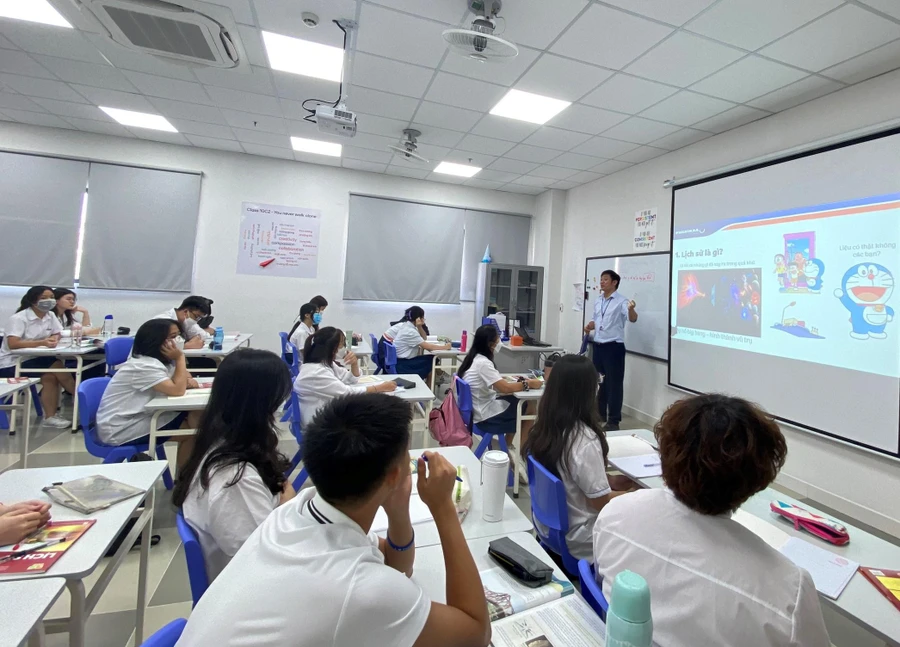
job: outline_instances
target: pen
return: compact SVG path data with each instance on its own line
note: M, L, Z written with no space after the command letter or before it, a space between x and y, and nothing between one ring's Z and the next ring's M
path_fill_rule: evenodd
M660 463L653 463L651 464L644 464L643 467L645 468L656 467L660 466Z
M427 458L424 453L421 457L426 463L428 462L428 458ZM463 480L461 477L457 476L456 479L459 482L463 482Z

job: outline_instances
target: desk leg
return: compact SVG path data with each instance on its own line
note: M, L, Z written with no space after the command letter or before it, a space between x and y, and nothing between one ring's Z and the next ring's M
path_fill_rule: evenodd
M37 623L30 636L28 642L28 647L44 647L45 643L45 632L42 620Z
M15 408L19 401L18 392L15 392L12 397L12 403L13 407L10 412L9 417L9 434L14 435L16 431L17 415L17 409ZM15 365L15 377L18 378L21 374L21 358L17 357ZM30 386L29 391L30 393Z
M79 426L78 417L79 410L78 393L78 389L81 383L83 370L83 359L81 355L77 355L76 358L75 383L74 382L75 392L73 395L73 410L72 433L76 433Z
M153 516L151 507L151 514L142 531L139 564L139 572L135 629L135 637L134 646L140 646L143 642L146 605L147 584L149 552L151 541ZM155 485L154 494L149 497L149 505L153 506L155 502Z
M78 579L76 580L67 580L67 587L70 593L71 601L69 624L69 647L84 647L85 643L86 608L85 599L85 588L82 580Z
M520 399L516 404L517 408L516 421L516 429L513 441L514 447L510 448L511 459L513 468L514 483L513 486L513 497L518 499L519 493L519 473L520 445L523 411L526 401Z
M158 411L152 415L148 444L148 453L153 460L155 460L156 439L158 430L158 420L161 413L162 412Z
M438 357L437 355L433 355L432 365L432 369L430 377L430 382L429 386L432 392L434 393L437 368Z
M29 437L31 430L31 409L33 404L30 385L24 392L24 410L23 414L24 420L24 430L20 453L21 468L27 468L28 450Z

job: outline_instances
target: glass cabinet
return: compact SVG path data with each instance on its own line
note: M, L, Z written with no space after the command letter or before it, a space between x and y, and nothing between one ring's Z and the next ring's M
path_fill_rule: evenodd
M479 273L479 283L476 293L476 315L479 326L482 317L500 312L506 315L508 321L518 320L521 326L535 339L540 339L540 327L542 312L543 274L543 267L486 263L481 265ZM509 330L510 334L514 334L514 330Z

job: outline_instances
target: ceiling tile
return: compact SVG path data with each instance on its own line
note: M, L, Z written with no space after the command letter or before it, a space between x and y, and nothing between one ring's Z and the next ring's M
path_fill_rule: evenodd
M419 143L417 150L419 154L432 161L442 159L452 152L449 148L428 144ZM476 156L482 154L459 152L457 158L463 155L470 156ZM463 158L460 163L467 163L465 159ZM494 157L489 159L493 161ZM477 166L479 164L472 164Z
M387 174L416 179L423 179L430 175L431 171L418 168L414 168L397 165L388 165L386 172Z
M618 160L607 160L590 169L591 171L607 175L618 172L633 165L630 163Z
M573 104L552 119L547 123L555 127L594 135L600 133L628 118L627 115L579 104Z
M67 82L128 92L137 92L137 88L128 81L121 71L105 63L101 65L40 55L34 55L34 59L62 80Z
M438 126L457 131L467 132L477 123L482 114L477 112L429 102L422 102L415 114L414 121L429 126Z
M245 152L254 155L293 160L294 156L293 151L289 148L283 148L247 143L242 143L241 145ZM317 162L320 156L314 156Z
M223 125L227 124L220 110L215 107L188 103L160 98L153 98L152 102L156 108L156 111L162 114L168 118L176 118Z
M462 4L457 2L423 2L419 0L370 0L370 3L384 6L427 18L440 21L452 25L458 25L467 12Z
M427 174L431 172L436 163L432 160L428 160L424 162L411 158L406 158L397 154L389 155L390 163L396 166L423 171Z
M406 121L372 115L357 113L357 127L358 131L390 137L395 137L399 140L402 136L402 132L407 126L408 122Z
M860 0L865 4L875 9L883 12L900 20L900 5L894 0Z
M700 122L694 125L697 129L704 130L716 133L720 133L749 123L768 116L770 113L745 106L738 106L712 118Z
M213 4L222 5L229 8L235 21L239 23L250 25L255 24L252 11L250 4L250 0L204 0L207 2L212 2Z
M0 74L0 84L26 95L34 97L39 97L72 102L86 102L82 96L64 83L58 81L7 74Z
M223 108L235 109L240 111L280 117L284 115L277 98L213 86L206 86L206 92L215 104Z
M248 66L231 69L209 68L195 68L194 73L201 84L230 88L242 91L270 95L275 95L275 89L269 69L262 67Z
M641 113L643 117L683 126L687 126L720 113L735 106L733 103L684 90L678 93Z
M213 104L200 84L132 71L125 71L124 74L141 93L146 95L173 99L193 103L211 105Z
M521 175L531 172L539 166L538 164L503 158L499 158L490 166L490 170L512 173L515 173Z
M362 112L400 120L410 120L419 103L417 99L360 87L354 86L350 89L351 107Z
M553 160L553 166L573 169L578 170L586 170L594 167L604 160L595 157L572 153L564 153Z
M552 52L612 69L621 69L673 32L671 28L601 5L592 5L556 42L550 49Z
M425 92L434 74L434 69L413 65L360 52L354 57L353 70L354 83L360 86L372 88L392 93L421 98Z
M575 174L577 171L569 169L547 165L545 165L531 171L531 175L539 177L549 178L553 180L563 180L568 178Z
M600 158L611 159L631 150L637 149L637 144L622 141L601 136L594 138L573 149L573 152L581 154L589 155Z
M687 25L686 29L744 49L754 51L842 4L843 0L791 0L787 3L783 0L723 0Z
M576 101L613 75L613 71L550 54L543 54L516 84L516 89L567 101Z
M303 0L302 4L294 0L254 0L259 29L337 47L341 47L343 40L343 33L331 22L336 19L355 19L355 0ZM302 21L302 11L309 11L318 15L320 20L318 28L310 29Z
M880 17L855 5L847 4L838 9L761 50L763 55L792 64L811 71L818 71L835 65L900 37L900 25Z
M472 130L472 134L487 136L515 142L520 142L535 132L540 127L536 124L518 120L510 119L488 114L484 116Z
M138 71L188 81L196 81L190 67L167 62L161 58L129 50L113 41L106 36L98 34L87 34L86 38L103 54L105 58L117 68Z
M384 173L387 167L387 163L377 163L353 159L344 157L342 160L342 166L345 168L376 173Z
M194 135L206 138L225 139L235 139L233 132L229 127L220 125L181 119L169 118L170 123L181 133L187 135Z
M0 36L0 49L17 49L19 48L10 41L1 35Z
M0 92L0 109L6 109L21 110L39 112L45 112L44 108L27 97L23 95L10 92Z
M293 158L295 161L313 164L320 166L322 165L336 167L341 167L342 159L339 157L325 156L318 154L307 153L299 151L294 151Z
M358 35L357 50L400 60L409 60L413 52L416 63L431 67L437 67L446 51L446 44L442 37L442 33L446 26L438 23L370 4L363 4L360 18L361 28Z
M417 123L414 122L411 127L417 129L422 133L418 138L420 143L432 144L452 148L456 146L465 135L461 132L453 131Z
M243 25L238 25L238 32L246 53L248 62L253 66L269 69L268 57L264 45L260 29L254 27Z
M505 192L520 193L520 194L537 195L547 190L541 187L535 187L510 183L511 184L504 185L500 190Z
M523 175L512 181L512 184L545 188L556 182L556 180L548 178L531 175Z
M302 121L309 113L302 107L302 102L282 98L278 100L282 109L282 113L286 119ZM313 122L304 122L309 124L312 128L316 129L317 125Z
M691 90L741 103L742 103L804 78L807 74L803 71L751 55L691 86Z
M59 116L101 121L101 122L114 123L113 120L96 106L84 103L75 103L35 97L33 101L50 112Z
M286 120L282 118L224 109L220 110L229 126L236 128L286 135L288 132Z
M490 181L474 178L466 181L463 185L477 188L491 190L496 190L503 186L503 183Z
M393 154L387 150L382 151L356 147L348 145L344 145L342 151L343 158L351 158L357 160L379 163L386 165L391 161Z
M188 141L195 146L203 148L239 152L244 152L240 143L232 139L222 139L197 135L186 134L185 136Z
M575 182L579 184L587 183L595 181L603 177L603 174L593 172L589 171L583 171L569 178L569 182Z
M512 142L475 135L467 135L461 140L457 146L460 150L469 151L498 156L504 155L508 151L516 145Z
M506 153L505 157L512 159L543 164L547 163L559 155L560 151L523 144L519 144Z
M357 147L380 151L389 151L388 146L396 144L397 139L370 134L358 132L352 140L352 146ZM350 143L343 137L341 143ZM324 139L324 137L315 137L318 139Z
M478 177L485 180L499 182L504 184L513 180L522 175L522 173L502 171L491 169L484 169L478 175Z
M541 52L530 48L520 46L518 55L512 59L498 64L484 63L450 52L446 57L441 65L440 70L462 76L507 86L511 86L529 67L537 58Z
M43 112L34 112L4 108L3 110L4 114L20 123L49 127L72 129L73 126L57 116Z
M582 99L581 103L629 114L636 114L678 91L676 88L647 80L623 74L617 74L594 91Z
M508 89L501 86L445 73L439 72L436 76L424 98L433 102L483 112L489 112L503 97L507 93Z
M629 73L661 82L685 87L694 83L744 56L742 51L684 32L678 32L628 67Z
M501 37L510 39L517 44L522 44L541 49L547 48L581 11L589 4L587 0L554 0L550 2L543 0L517 0L513 3L507 3L501 15L507 25Z
M567 151L590 139L590 135L548 126L545 125L532 135L523 141L527 144L562 151Z
M43 67L33 58L23 52L12 50L4 50L0 59L0 72L17 74L34 77L52 79L56 77Z
M568 190L574 188L579 185L579 183L566 180L564 181L559 181L549 187L551 189Z
M633 164L641 163L668 153L670 151L650 146L642 146L634 150L619 156L618 159L621 161L629 162Z
M101 121L94 119L85 119L68 116L64 119L76 128L83 131L114 136L125 137L133 137L133 134L124 127L117 123L110 121ZM71 104L81 107L83 104Z
M156 112L153 105L143 95L123 92L101 88L95 88L72 84L71 87L86 98L90 102L98 106L103 106L129 110L153 113Z
M681 129L677 126L671 125L638 117L632 117L603 133L607 137L640 144L646 144Z
M857 83L872 77L891 71L900 67L900 39L874 50L822 71L823 75L848 83Z
M104 64L104 59L91 42L86 39L78 29L54 29L35 23L17 21L13 23L4 24L2 29L5 36L24 51L36 54L41 54L75 60Z
M282 98L302 102L307 99L318 99L330 102L337 101L340 95L340 85L334 82L280 71L271 71L277 95Z
M456 150L454 151L449 151L441 155L433 154L425 155L433 162L446 161L448 162L473 166L483 169L489 167L492 163L498 159L497 157L480 153L475 153L464 151Z
M630 11L676 26L681 26L717 0L606 0L607 4L611 4Z
M138 128L131 128L130 130L134 136L142 139L170 144L186 145L189 146L190 142L181 134L150 129Z
M710 133L690 128L685 128L676 132L651 142L653 146L670 150L675 150L692 144L712 136Z
M780 112L846 87L838 83L818 76L810 76L805 79L748 102L750 106L774 112Z
M282 134L274 133L258 130L248 130L237 128L232 128L235 138L242 143L248 143L274 147L287 148L291 148L290 138L286 133Z

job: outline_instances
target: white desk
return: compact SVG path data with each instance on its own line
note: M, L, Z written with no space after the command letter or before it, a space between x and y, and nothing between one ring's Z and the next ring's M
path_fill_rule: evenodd
M531 346L511 346L508 341L500 345L499 352L495 354L495 362L499 370L504 373L520 373L542 368L540 356L563 351L563 347L553 346L544 348Z
M802 539L842 557L865 566L900 570L900 548L843 521L771 488L766 489L750 498L740 509L775 526L790 536ZM900 613L857 571L837 601L820 595L821 601L890 645L900 646ZM770 502L776 499L797 505L813 513L835 519L846 526L850 534L850 542L844 546L836 546L818 539L806 532L794 530L793 526L771 511L769 507ZM608 433L610 437L632 434L656 444L653 434L650 430L631 430ZM664 483L661 477L652 477L638 481L644 488L663 488Z
M31 636L30 645L43 645L42 620L64 589L66 584L64 578L54 577L41 580L21 580L0 583L0 647L20 647Z
M143 409L152 413L149 437L148 452L150 456L155 456L155 450L158 436L162 435L166 437L192 435L196 434L196 429L179 428L160 432L159 425L159 418L162 413L169 412L178 412L202 410L206 408L210 395L210 389L188 389L184 396L168 396L155 390L153 399Z
M27 467L28 447L29 436L31 429L31 415L32 403L31 386L40 383L40 378L28 378L25 383L12 384L5 378L0 378L0 403L8 397L12 398L9 404L0 404L0 410L12 412L22 410L25 428L20 446L20 467ZM15 433L11 415L9 421L11 434ZM21 403L17 402L19 392L25 397Z
M215 373L219 364L229 355L240 347L245 346L249 347L251 338L253 337L253 333L241 333L236 336L230 335L225 336L221 350L213 350L209 348L209 341L203 348L195 349L185 349L184 354L187 359L194 358L209 358L214 360L216 364L216 368L197 369L189 369L189 373Z
M0 575L0 590L11 580L45 580L55 578L64 578L71 597L71 613L68 619L52 620L45 623L48 633L69 632L69 647L84 647L86 621L117 570L140 534L141 539L136 616L135 644L139 645L143 640L144 616L146 605L148 559L152 527L153 505L142 506L142 497L137 496L90 515L85 515L59 505L52 507L52 518L59 521L95 518L96 522L46 573L36 574L23 573ZM30 500L50 501L41 489L54 482L65 481L98 474L150 491L168 464L163 461L142 462L13 470L0 474L0 491L6 501ZM97 569L113 541L131 518L135 518L135 523L89 593L85 593L84 579Z
M455 466L465 465L469 473L472 496L472 505L462 524L463 533L467 539L502 536L517 532L529 532L532 528L531 520L523 514L507 494L504 499L503 518L500 522L488 522L482 519L483 505L481 479L481 464L472 451L465 447L444 447L431 450L442 455ZM436 525L433 521L414 525L416 548L439 545L440 541ZM422 449L410 450L410 458L416 458L422 454Z
M525 409L528 403L532 402L537 404L544 394L544 388L534 390L518 392L513 394L517 401L516 431L513 441L515 448L510 451L514 469L514 479L513 490L514 496L518 497L520 482L520 477L528 484L526 459L521 457L521 434L523 421L534 421L537 417L536 412L532 414L526 414Z
M449 360L449 363L442 363L439 367L451 376L456 373L466 353L461 353L457 347L446 350L426 351L426 354L432 356L432 368L429 386L433 392L435 386L436 372L438 365L438 360Z
M367 376L367 380L372 379L384 382L400 378L415 383L415 387L408 389L397 388L391 395L410 402L420 417L414 420L414 425L421 421L423 438L421 446L426 446L430 437L428 430L429 415L432 409L435 396L432 390L427 386L422 378L415 374L399 374L395 375L384 374L376 376Z

